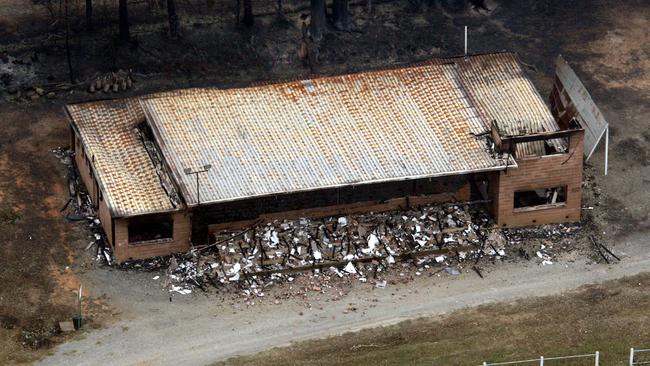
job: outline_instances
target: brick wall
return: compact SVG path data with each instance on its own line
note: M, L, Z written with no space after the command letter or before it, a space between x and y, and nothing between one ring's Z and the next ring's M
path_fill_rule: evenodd
M581 216L581 196L583 161L583 141L584 131L580 130L570 136L568 153L522 159L517 159L518 168L491 174L490 179L490 194L493 201L491 206L498 226L513 227L540 224L579 221ZM531 211L519 212L514 211L514 192L554 187L567 186L566 204L562 207L540 209Z
M173 239L138 243L129 243L128 238L128 232L129 218L115 218L115 248L114 252L116 262L122 262L128 260L149 258L151 257L168 255L179 252L185 252L190 249L191 219L191 215L184 211L169 214L173 220ZM137 216L140 219L146 216Z

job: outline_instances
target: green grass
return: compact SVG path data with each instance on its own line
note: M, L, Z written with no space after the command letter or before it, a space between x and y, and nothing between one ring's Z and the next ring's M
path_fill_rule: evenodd
M551 356L601 352L601 365L625 365L630 347L650 347L650 273L597 285L590 285L561 295L532 298L509 303L494 304L454 312L442 318L425 318L407 321L393 326L370 329L321 340L301 342L289 347L272 349L253 356L232 359L218 365L457 365L479 365L484 361L508 361ZM558 365L593 365L593 361L576 361L548 362L549 366Z

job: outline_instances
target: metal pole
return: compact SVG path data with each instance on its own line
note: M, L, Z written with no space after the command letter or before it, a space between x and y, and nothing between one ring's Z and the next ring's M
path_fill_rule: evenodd
M633 366L634 364L634 348L630 348L629 362L629 366Z
M604 175L607 175L608 173L608 154L609 136L609 127L606 128L606 133L605 152L605 164Z
M196 182L197 198L197 207L200 203L200 198L199 181L199 172L196 172L195 174L196 178Z
M466 58L468 54L468 28L466 25L464 28L464 54Z
M542 356L540 356L540 366L543 366L544 364L544 357Z
M595 356L595 366L599 366L599 351L596 351Z

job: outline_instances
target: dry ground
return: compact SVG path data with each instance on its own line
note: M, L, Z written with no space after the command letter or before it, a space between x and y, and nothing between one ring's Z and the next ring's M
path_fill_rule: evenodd
M319 61L314 70L318 74L340 73L458 53L462 50L462 25L470 25L470 51L475 52L509 50L518 52L524 62L532 66L527 71L544 96L551 88L554 56L562 52L575 67L611 124L610 176L600 177L603 155L602 148L594 156L596 195L590 195L586 204L595 207L593 218L613 248L629 231L646 232L650 226L648 184L650 180L650 135L647 131L650 114L650 47L650 5L645 1L522 1L489 1L494 10L488 15L470 13L450 15L436 7L414 10L404 1L375 1L374 14L367 14L363 6L351 7L359 32L328 34L319 48ZM84 250L88 235L82 224L66 223L58 212L66 200L65 170L50 151L55 147L68 145L66 121L61 109L64 102L119 96L87 93L82 90L57 92L57 99L32 102L4 92L15 87L67 81L66 66L61 38L47 33L50 29L60 35L60 22L52 26L47 12L25 0L1 0L0 15L0 71L5 65L5 54L25 61L8 85L0 84L0 153L0 307L0 363L25 362L40 355L43 348L62 339L54 333L56 323L72 315L74 290L92 264ZM73 62L77 79L84 80L100 72L130 68L139 74L133 94L187 86L213 85L222 87L259 81L309 76L296 56L300 38L299 19L307 10L302 1L286 1L291 27L276 22L269 2L256 2L256 12L262 13L252 31L234 25L229 1L179 1L184 37L178 41L169 41L164 34L164 13L159 9L148 9L145 1L132 6L132 32L136 41L127 45L115 43L115 26L107 15L116 13L105 5L97 5L96 12L103 20L98 20L95 33L83 34L83 23L73 23ZM84 305L97 325L114 311L102 303L103 288L98 283ZM82 7L73 7L73 14L81 14Z
M626 365L630 346L647 344L650 339L650 314L647 307L650 302L650 274L643 274L597 285L586 285L577 290L559 295L525 299L509 303L497 303L454 312L444 317L412 319L392 326L369 329L330 338L303 342L284 348L277 348L249 357L236 358L217 364L237 366L252 365L478 365L484 362L500 362L529 359L543 355L547 357L593 353L597 350L601 352L601 365ZM585 365L593 363L581 360L573 362L563 361L560 365Z

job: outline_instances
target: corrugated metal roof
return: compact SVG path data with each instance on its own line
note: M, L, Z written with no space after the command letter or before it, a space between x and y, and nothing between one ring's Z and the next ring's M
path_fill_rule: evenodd
M496 120L501 130L508 135L516 135L541 132L555 131L559 128L553 116L529 78L527 78L514 53L497 53L474 56L466 58L455 58L458 73L465 88L471 96L472 101L487 122ZM545 155L544 141L536 141L517 145L517 157L535 155ZM552 143L562 150L566 147L564 140L553 140Z
M214 166L208 174L200 175L201 203L235 200L248 197L365 183L465 173L505 168L505 160L493 158L486 150L485 143L472 135L489 131L489 122L495 119L508 134L517 134L521 125L526 132L553 131L559 128L513 54L504 53L445 59L438 59L407 67L393 68L356 74L236 89L190 89L152 95L141 100L129 99L78 104L67 107L90 156L94 156L94 170L113 216L127 216L175 210L163 188L147 153L135 132L135 126L144 119L143 106L157 141L187 202L196 205L195 177L185 175L184 168L198 168L206 164ZM531 146L526 153L539 153L539 146ZM508 166L516 166L512 159Z
M199 175L201 203L228 201L242 198L365 183L446 175L505 168L506 161L494 159L487 150L485 142L473 135L486 131L486 126L461 86L457 67L454 63L431 64L426 65L238 89L201 89L175 95L140 99L147 118L188 204L197 205L195 178L184 173L185 168L195 169L209 163L213 167L208 173Z
M129 216L147 213L171 211L175 209L162 187L158 176L149 156L134 131L137 124L144 121L144 115L137 99L124 99L76 104L65 106L79 134L87 155L90 159L96 179L102 188L109 209L114 217Z

